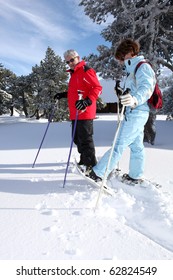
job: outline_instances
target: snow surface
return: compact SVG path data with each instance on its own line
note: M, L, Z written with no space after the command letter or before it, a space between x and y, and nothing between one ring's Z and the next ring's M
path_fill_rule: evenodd
M115 198L102 194L97 208L95 208L99 190L88 184L75 170L73 163L77 151L74 145L65 188L62 188L71 139L71 122L51 123L41 149L34 168L32 166L48 123L44 121L28 120L23 117L0 116L0 131L1 135L0 148L0 208L1 212L0 219L0 260L7 260L173 260L173 170L172 166L173 158L173 121L166 121L166 116L157 116L157 137L154 147L146 143L146 177L162 184L162 189L149 186L147 188L127 186L112 179L113 188L117 191ZM116 127L117 114L100 114L94 122L94 136L97 156L101 157L111 144L113 139ZM119 164L123 172L128 172L129 151L127 148Z
M102 92L101 96L100 96L103 101L103 102L108 103L113 103L117 102L117 97L114 91L115 83L116 82L111 79L100 79L99 81L102 86Z

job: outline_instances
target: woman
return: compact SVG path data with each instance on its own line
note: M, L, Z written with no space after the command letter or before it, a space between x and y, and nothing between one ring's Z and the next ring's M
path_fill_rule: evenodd
M110 154L111 149L107 151L96 165L90 171L88 176L96 181L102 180L105 174L107 178L111 171L115 169L125 149L129 146L130 152L129 173L123 175L126 181L138 183L143 176L144 172L145 156L143 140L144 136L144 128L149 116L149 111L148 100L152 94L156 83L155 74L150 65L146 63L142 64L134 77L134 71L137 64L141 61L145 60L143 56L139 54L140 48L139 43L131 39L124 39L119 45L115 53L115 57L119 62L124 64L127 75L124 90L128 89L131 91L125 95L120 95L120 101L122 105L126 107L124 119L122 122L112 156L109 167L106 175L105 173Z

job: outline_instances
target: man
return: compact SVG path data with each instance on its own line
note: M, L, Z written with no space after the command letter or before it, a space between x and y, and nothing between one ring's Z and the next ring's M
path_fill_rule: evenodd
M119 62L124 64L126 70L127 76L124 89L128 89L128 93L120 96L120 102L125 108L125 116L122 122L117 139L112 156L109 167L107 170L107 174L105 174L111 150L108 150L93 169L89 173L89 177L96 181L101 181L104 177L104 175L108 176L117 165L125 149L128 147L130 148L130 154L129 173L123 175L123 181L137 183L143 178L144 171L145 157L143 140L144 134L144 127L148 119L149 111L148 100L152 94L156 83L155 74L150 65L146 63L142 63L134 78L134 73L136 66L139 62L144 60L143 56L138 55L140 48L139 43L131 39L124 39L119 45L115 53L115 57Z
M68 103L70 115L70 120L72 120L72 136L75 126L75 120L77 116L77 122L75 132L74 142L77 146L78 151L80 154L80 159L79 164L84 166L88 169L94 166L97 162L95 154L95 148L93 138L93 120L96 115L96 103L97 99L101 93L102 87L99 82L96 74L94 70L87 65L85 61L81 60L79 54L74 50L70 49L65 52L64 55L66 62L69 66L68 72L70 73L70 78L68 86L68 93L59 93L55 95L55 98L60 99L64 97L68 97Z

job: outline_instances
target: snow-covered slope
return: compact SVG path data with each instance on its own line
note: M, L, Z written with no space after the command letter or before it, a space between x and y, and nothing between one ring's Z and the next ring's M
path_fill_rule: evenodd
M157 136L155 146L146 145L146 177L157 181L162 184L162 188L158 189L153 187L141 188L126 186L112 178L112 186L117 192L116 197L109 197L102 194L96 212L94 209L98 195L98 190L87 183L76 172L72 162L77 152L75 145L73 150L65 188L62 188L71 139L71 126L69 122L57 123L51 123L34 168L32 166L48 122L28 120L18 117L0 116L0 125L1 138L0 145L0 202L1 207L0 224L0 260L7 260L173 260L173 254L173 178L172 169L173 147L173 122L165 121L165 116L157 116ZM111 146L116 127L116 114L103 115L98 116L94 123L94 134L97 156L99 157ZM128 169L129 150L124 153L120 166L122 171L127 173Z

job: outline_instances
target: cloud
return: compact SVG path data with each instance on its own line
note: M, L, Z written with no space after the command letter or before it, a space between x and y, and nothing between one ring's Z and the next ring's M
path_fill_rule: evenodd
M79 6L79 3L82 1L80 0L67 0L71 6L71 9L73 6L73 20L74 24L79 26L79 27L82 31L83 35L86 31L86 35L93 33L100 33L103 28L104 25L102 24L99 25L93 22L89 17L85 15L84 10L84 6Z
M102 28L91 21L84 13L83 8L78 6L80 1L76 0L65 0L61 1L51 0L47 1L41 0L31 0L27 1L19 0L0 0L1 9L0 10L0 24L3 28L1 34L0 54L1 60L0 62L6 61L8 65L18 65L19 62L26 63L34 65L44 58L45 52L48 46L52 47L56 51L58 55L63 55L64 50L72 46L78 45L80 41L80 46L82 49L82 40L89 38L94 34L99 34Z
M26 32L31 32L38 34L42 37L45 37L53 39L69 40L69 36L73 37L74 32L65 26L64 22L65 20L63 16L57 10L56 14L53 10L51 10L49 6L44 6L43 5L41 9L37 9L37 6L40 1L34 5L29 7L26 5L20 6L9 3L11 1L7 1L9 2L3 4L1 11L2 16L2 11L6 11L3 15L6 19L10 20L15 25L11 28L15 29L20 26L20 29ZM20 2L19 0L15 2ZM8 9L8 13L6 12Z

